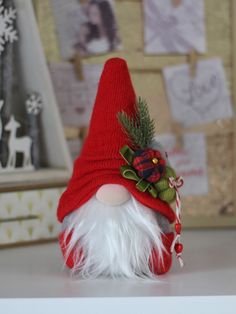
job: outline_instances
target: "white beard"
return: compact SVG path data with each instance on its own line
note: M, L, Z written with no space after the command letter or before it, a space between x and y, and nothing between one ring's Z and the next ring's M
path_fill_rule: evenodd
M160 234L169 232L169 224L166 218L139 203L136 199L131 196L130 200L123 204L118 206L112 206L106 205L98 201L95 196L77 210L64 219L62 227L65 232L64 241L71 232L72 236L66 247L66 259L74 248L75 250L73 255L74 265L71 273L80 277L93 279L101 276L135 278L154 278L155 276L152 271L152 265L150 265L150 258L153 248L160 258L162 264L164 248ZM83 253L83 258L80 257L81 248Z

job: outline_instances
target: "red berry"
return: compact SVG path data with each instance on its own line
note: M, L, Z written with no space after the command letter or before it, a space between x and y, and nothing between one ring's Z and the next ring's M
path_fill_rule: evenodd
M175 226L175 230L177 234L180 234L182 229L182 227L180 223L176 223Z
M177 254L181 254L183 250L183 245L180 243L176 243L174 249L175 247L175 251Z

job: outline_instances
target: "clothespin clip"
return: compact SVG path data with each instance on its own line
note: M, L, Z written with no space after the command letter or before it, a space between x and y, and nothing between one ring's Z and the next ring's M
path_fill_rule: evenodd
M79 80L83 80L84 78L83 71L83 67L81 57L78 52L74 57L72 61L73 61L77 75Z
M81 127L79 130L79 139L83 141L84 141L84 140L87 136L88 131L88 127Z
M191 77L195 77L196 73L197 63L197 52L193 49L192 49L189 54L189 58L190 70L190 75Z
M173 7L177 7L182 4L182 0L171 0L172 4Z

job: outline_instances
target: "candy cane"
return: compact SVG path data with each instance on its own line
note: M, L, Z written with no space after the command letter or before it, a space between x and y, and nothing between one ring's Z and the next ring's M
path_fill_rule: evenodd
M177 258L179 261L181 267L185 266L182 258L183 245L180 242L181 231L182 227L181 222L181 201L180 196L178 190L183 184L184 182L182 177L178 177L175 179L174 177L170 177L169 180L169 186L170 188L174 188L176 192L176 211L175 230L176 234L171 246L171 252L173 252L175 250Z

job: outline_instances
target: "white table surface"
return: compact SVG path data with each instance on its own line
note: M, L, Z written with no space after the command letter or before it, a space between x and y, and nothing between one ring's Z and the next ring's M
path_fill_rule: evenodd
M57 243L17 248L5 249L0 251L0 308L5 309L5 313L21 313L19 304L24 304L22 314L31 313L34 306L34 313L41 313L45 306L49 313L50 305L56 314L68 312L68 308L74 309L79 306L81 310L77 313L100 313L99 308L103 309L101 313L109 313L112 308L112 313L119 313L123 305L122 313L126 313L124 309L131 313L128 309L135 307L135 313L143 313L147 310L151 313L161 313L155 309L166 308L175 313L189 313L189 306L191 306L191 313L199 313L199 309L203 310L208 309L206 313L230 313L236 313L236 230L198 230L194 231L185 231L183 236L185 268L181 269L175 259L171 271L166 275L160 277L159 281L153 282L148 282L128 280L82 280L78 281L71 279L67 271L63 270L61 254ZM219 311L224 308L224 312Z

